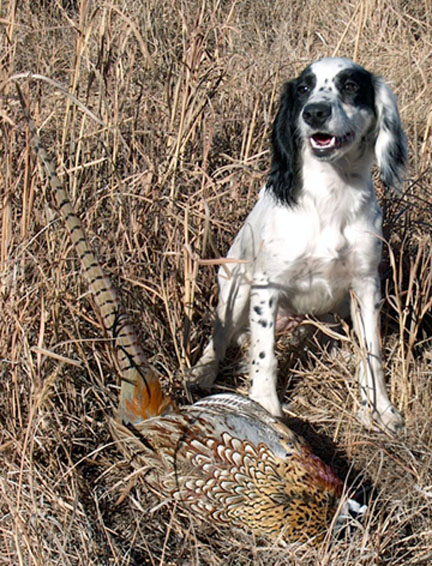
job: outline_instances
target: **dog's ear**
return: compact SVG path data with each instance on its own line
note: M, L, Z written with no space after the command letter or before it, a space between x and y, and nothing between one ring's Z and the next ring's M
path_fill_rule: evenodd
M375 153L380 172L381 179L385 186L397 188L400 186L407 159L407 155L406 138L402 126L395 96L388 86L384 82L380 77L374 77L375 95L375 106L377 117L377 135L375 143Z
M273 126L272 135L273 157L271 170L267 185L277 199L282 202L289 204L294 204L299 183L298 162L299 141L297 131L297 115L295 99L296 93L297 81L293 80L284 85L281 97L280 104Z

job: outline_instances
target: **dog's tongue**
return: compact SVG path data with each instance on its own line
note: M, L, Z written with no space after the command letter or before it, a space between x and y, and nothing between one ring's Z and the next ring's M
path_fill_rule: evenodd
M322 133L318 133L318 134L313 135L313 140L317 146L327 146L331 144L333 140L333 137L327 134Z

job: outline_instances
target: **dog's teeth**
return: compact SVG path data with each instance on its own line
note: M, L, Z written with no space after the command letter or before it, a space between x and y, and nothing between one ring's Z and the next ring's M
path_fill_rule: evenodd
M317 140L313 137L311 137L311 143L314 148L330 148L336 145L336 139L335 137L331 137L328 141L321 140Z
M343 136L330 136L326 139L320 135L315 135L310 138L310 142L313 149L324 149L339 148L346 144L351 143L354 138L353 132L349 132Z

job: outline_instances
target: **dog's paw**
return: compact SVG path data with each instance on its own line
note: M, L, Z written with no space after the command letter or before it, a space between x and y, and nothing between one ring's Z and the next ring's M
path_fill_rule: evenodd
M367 401L363 401L361 406L357 414L358 418L364 426L370 430L378 430L383 431L392 435L396 435L402 433L405 427L403 418L399 411L390 404L382 411L370 406Z
M206 391L209 391L212 387L216 378L218 370L218 363L214 360L206 362L201 360L188 372L187 379L187 386L191 389L198 389Z

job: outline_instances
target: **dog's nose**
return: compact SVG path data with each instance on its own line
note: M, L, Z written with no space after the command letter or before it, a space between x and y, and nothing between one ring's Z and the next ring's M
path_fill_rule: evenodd
M331 105L327 103L323 102L317 102L315 103L311 103L306 105L303 111L303 117L306 123L313 128L319 128L323 126L328 118L331 116L332 110Z

